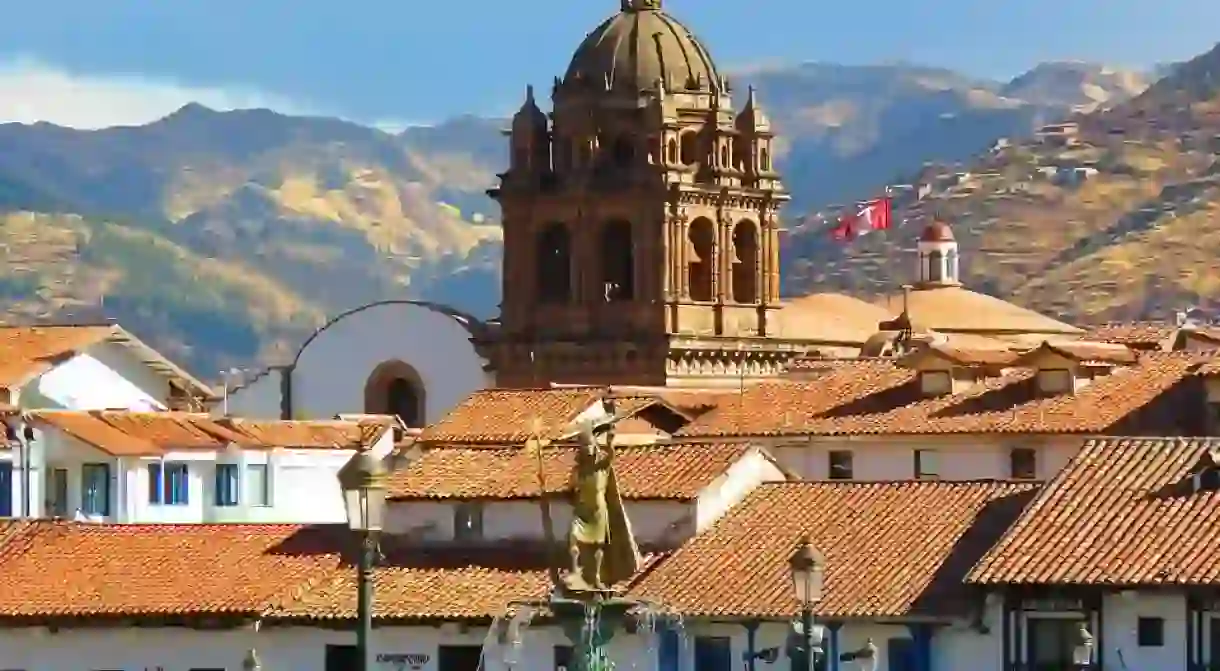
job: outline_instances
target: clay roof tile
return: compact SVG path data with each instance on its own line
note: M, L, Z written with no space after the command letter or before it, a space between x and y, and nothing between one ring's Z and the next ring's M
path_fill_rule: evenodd
M867 618L964 613L968 600L961 580L974 564L1009 527L1036 490L1037 485L996 482L912 482L844 483L812 482L763 484L707 531L694 538L638 581L631 589L632 596L661 603L687 617L789 618L799 611L789 575L788 559L806 536L826 560L825 593L815 612L823 618Z
M539 464L548 496L571 491L571 475L577 448L565 447L545 447L541 456L518 446L499 448L454 446L427 450L421 458L391 475L388 498L396 500L439 499L517 499L538 497L540 493ZM618 447L615 456L616 475L622 497L629 499L650 499L693 500L751 448L747 443L700 443Z
M1219 439L1112 437L1089 440L1072 462L1053 479L1013 527L978 564L967 580L982 584L1183 585L1214 585L1220 582L1220 491L1194 491L1191 480L1202 457L1220 448Z

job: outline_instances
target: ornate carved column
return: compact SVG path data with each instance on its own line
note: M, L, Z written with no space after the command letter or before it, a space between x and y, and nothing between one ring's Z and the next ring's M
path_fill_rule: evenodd
M722 209L718 214L717 238L720 250L719 261L716 267L716 273L720 278L715 294L718 303L726 303L732 297L732 261L734 257L734 252L731 231L731 215L726 211Z
M759 304L766 305L771 302L771 293L772 243L770 232L772 225L772 220L768 212L764 210L759 218L757 239L759 247L756 251L755 285L758 289Z

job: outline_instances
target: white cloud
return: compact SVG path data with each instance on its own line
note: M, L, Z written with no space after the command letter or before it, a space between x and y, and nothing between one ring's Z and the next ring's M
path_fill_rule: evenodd
M89 75L72 73L31 58L19 58L0 63L0 122L32 123L42 121L83 129L92 129L120 125L139 125L157 120L190 102L197 102L217 110L252 108L268 108L288 114L308 114L310 110L285 98L240 87L194 87L169 80L136 75Z

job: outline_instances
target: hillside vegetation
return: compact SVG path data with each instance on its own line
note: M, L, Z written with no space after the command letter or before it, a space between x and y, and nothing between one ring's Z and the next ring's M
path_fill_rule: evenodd
M959 165L931 165L910 177L911 190L900 192L895 218L908 223L882 235L868 236L847 247L827 242L824 226L813 221L790 236L788 291L830 286L865 293L889 291L914 275L912 244L922 223L937 216L951 223L962 248L965 278L973 287L1002 295L1050 314L1081 321L1170 316L1175 310L1194 305L1213 312L1220 300L1220 276L1215 267L1220 250L1220 77L1220 50L1213 50L1174 70L1172 74L1133 99L1072 117L1080 132L1068 140L1030 139L995 148Z
M0 287L10 320L114 317L207 378L223 368L279 359L329 315L365 302L392 297L420 297L454 304L477 315L492 316L496 311L501 233L494 204L484 195L508 154L500 121L469 116L395 135L335 119L290 117L263 110L222 113L192 104L153 124L88 132L46 125L0 125ZM1120 77L1098 66L1047 64L1012 82L983 82L947 71L907 65L864 67L809 64L742 74L738 87L752 83L784 138L783 167L797 211L874 191L894 175L908 173L929 161L951 162L970 157L1002 136L1024 137L1040 122L1105 102L1125 99L1143 86L1136 74ZM816 236L796 237L793 248L810 261L840 253ZM837 257L840 270L826 274L834 283L857 284L865 265ZM793 287L818 279L798 262Z

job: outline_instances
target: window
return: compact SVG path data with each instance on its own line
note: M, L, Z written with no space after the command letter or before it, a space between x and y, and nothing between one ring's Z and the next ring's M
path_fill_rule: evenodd
M1010 477L1016 479L1033 479L1037 477L1037 467L1036 450L1029 448L1012 448L1009 453L1010 463Z
M886 644L886 656L889 671L914 671L918 668L913 640L905 637L889 638Z
M1220 490L1220 468L1209 466L1202 469L1193 476L1193 487L1195 492L1214 491Z
M1164 647L1164 619L1157 617L1139 617L1137 621L1137 643L1139 647Z
M245 501L247 506L271 506L270 480L270 472L268 464L248 464L246 468L245 491Z
M69 493L68 472L66 468L54 468L49 472L48 495L48 508L52 516L63 518L68 516Z
M1072 665L1080 635L1081 620L1069 618L1030 617L1028 621L1027 660L1034 665Z
M149 504L180 505L186 505L189 501L189 469L187 464L183 463L155 462L148 465Z
M938 396L952 393L953 389L953 381L951 373L947 371L920 371L919 378L922 394L929 396Z
M694 644L694 671L732 671L733 665L731 646L731 637L696 637Z
M657 671L678 671L681 667L681 653L682 641L678 630L668 622L661 622L659 634L660 639L657 649Z
M481 539L483 534L483 509L481 504L474 502L458 503L454 509L454 540L474 540Z
M848 480L853 478L852 452L848 450L831 450L828 454L828 467L829 479L834 480Z
M235 464L222 463L216 465L214 480L214 504L218 507L228 507L237 506L239 502L239 466Z
M9 517L13 516L13 499L14 495L13 486L13 465L11 461L4 461L0 463L0 516Z
M1074 376L1072 371L1061 369L1040 370L1037 375L1039 391L1046 394L1053 394L1069 392L1073 390L1074 386Z
M916 479L939 479L939 472L937 455L934 450L914 450L914 473Z
M483 656L482 646L476 645L442 645L437 648L437 654L436 671L479 671L483 666L482 660Z
M106 463L86 463L81 466L82 481L81 494L81 513L92 516L108 516L110 512L110 465Z

